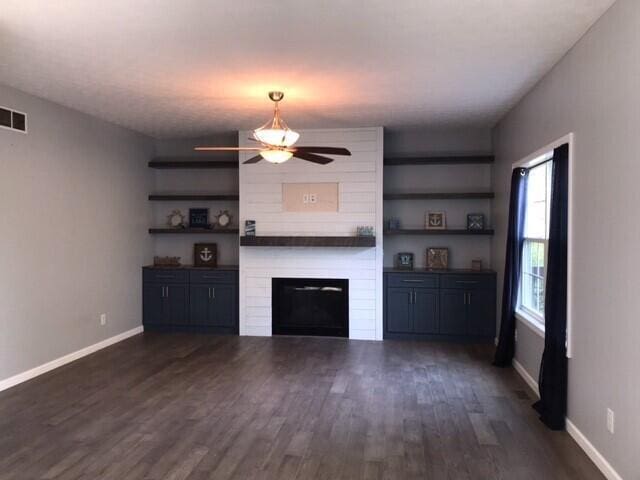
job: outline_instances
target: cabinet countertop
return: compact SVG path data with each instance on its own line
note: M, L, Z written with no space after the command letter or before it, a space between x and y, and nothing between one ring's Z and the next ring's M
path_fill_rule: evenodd
M403 269L392 267L386 267L383 269L384 273L398 273L413 274L417 273L428 274L475 274L494 275L497 273L495 271L487 269L482 270L460 269L456 269L438 270L422 268L407 269Z
M168 266L164 266L148 265L143 267L143 269L160 269L165 270L169 269L176 270L192 270L215 271L238 271L239 267L236 265L220 265L214 268L210 267L202 267L190 265Z

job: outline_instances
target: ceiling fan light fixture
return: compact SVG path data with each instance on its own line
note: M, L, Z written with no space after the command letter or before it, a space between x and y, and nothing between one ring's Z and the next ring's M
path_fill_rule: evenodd
M280 128L259 128L254 131L254 138L260 142L268 145L282 147L289 147L296 143L300 136L299 133L288 128L284 129Z
M289 151L285 150L278 150L280 149L272 150L266 149L260 151L260 155L267 161L274 164L278 164L283 163L290 159L293 155L293 153Z

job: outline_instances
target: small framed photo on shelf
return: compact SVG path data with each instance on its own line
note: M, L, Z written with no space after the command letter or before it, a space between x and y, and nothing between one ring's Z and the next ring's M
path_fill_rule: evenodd
M483 270L483 266L482 261L481 259L473 259L471 262L471 270L474 271L481 271Z
M385 221L385 228L390 231L399 230L400 228L400 219L398 218L390 218Z
M396 259L395 266L397 269L410 270L414 270L414 254L409 252L401 252L396 255Z
M426 249L426 268L434 270L444 270L448 269L449 261L449 249L445 247L431 247Z
M442 230L446 229L446 213L441 211L437 212L433 212L431 211L426 213L425 222L425 228L431 230Z
M189 228L210 228L209 217L209 208L189 208Z
M476 213L472 213L467 215L467 230L484 230L485 228L484 218L484 214Z
M208 267L213 268L217 267L217 243L198 243L194 245L194 266L199 267Z
M255 236L256 234L256 221L254 220L246 220L245 223L245 236Z

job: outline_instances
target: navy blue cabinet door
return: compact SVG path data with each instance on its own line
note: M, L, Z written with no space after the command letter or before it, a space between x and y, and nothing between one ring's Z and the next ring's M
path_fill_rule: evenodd
M236 322L236 288L231 285L212 285L212 314L214 325L224 327L233 327Z
M167 285L165 288L165 313L168 318L166 323L177 325L187 324L189 319L188 305L189 303L189 293L187 285Z
M496 310L495 297L493 290L472 290L467 293L467 311L469 334L474 336L491 337L495 337L495 320L496 316L495 311Z
M143 287L143 324L161 324L166 322L166 317L164 314L164 286L153 284L145 284Z
M440 291L440 318L439 333L447 335L463 335L467 334L467 322L466 315L467 307L465 299L467 294L464 290L450 289L445 289Z
M212 323L211 300L211 287L207 285L191 285L190 290L190 323L194 325L209 325Z
M413 310L413 333L428 334L435 334L439 333L438 323L439 325L439 299L438 290L417 288L413 290L414 299Z
M411 324L411 316L412 306L411 301L412 293L412 289L408 288L388 288L387 293L386 305L387 331L394 333L409 333L412 331Z

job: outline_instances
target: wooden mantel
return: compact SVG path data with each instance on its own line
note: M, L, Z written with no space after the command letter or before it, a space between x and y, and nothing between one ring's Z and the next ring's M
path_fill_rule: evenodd
M240 236L240 246L253 247L376 247L376 238L364 236Z

